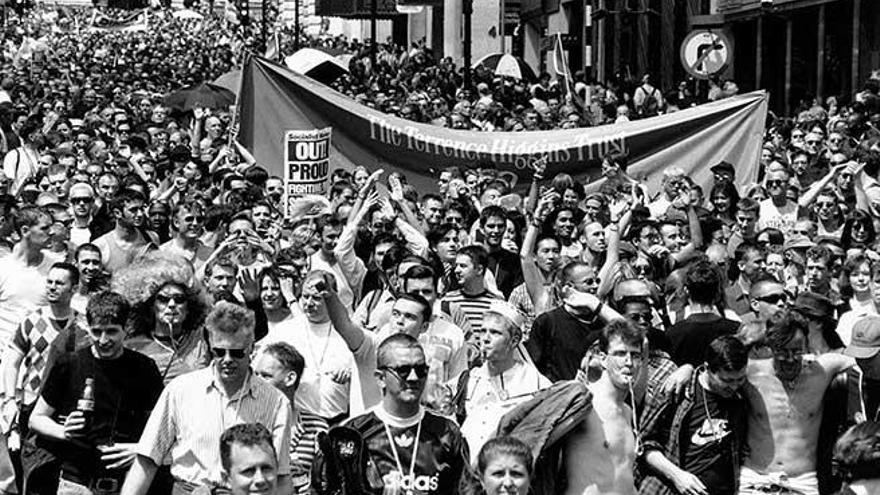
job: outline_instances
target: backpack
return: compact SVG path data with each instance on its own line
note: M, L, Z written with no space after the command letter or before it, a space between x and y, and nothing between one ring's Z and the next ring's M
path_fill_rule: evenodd
M659 91L654 87L650 94L645 91L644 87L640 86L636 89L641 91L647 94L641 105L636 109L639 117L642 118L650 117L659 115L659 109L660 111L658 100L655 95Z

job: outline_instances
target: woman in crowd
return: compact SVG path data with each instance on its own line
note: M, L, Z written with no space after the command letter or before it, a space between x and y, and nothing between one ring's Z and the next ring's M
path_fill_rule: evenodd
M490 439L479 452L477 463L477 472L481 489L476 490L476 495L527 495L530 490L533 461L532 453L528 446L516 438L506 436Z
M111 285L114 291L118 291L128 299L133 309L130 319L130 333L125 346L142 353L154 360L166 384L179 375L202 368L210 361L208 345L203 337L202 324L207 308L199 292L194 285L194 275L191 266L182 257L156 252L132 264L114 275Z

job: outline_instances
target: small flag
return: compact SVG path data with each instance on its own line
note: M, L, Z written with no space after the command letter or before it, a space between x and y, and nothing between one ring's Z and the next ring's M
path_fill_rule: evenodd
M583 101L574 89L574 81L570 70L568 64L565 52L562 45L561 33L557 33L555 39L553 61L555 71L557 75L557 79L562 79L560 86L562 89L564 98L572 103L582 109L586 106Z

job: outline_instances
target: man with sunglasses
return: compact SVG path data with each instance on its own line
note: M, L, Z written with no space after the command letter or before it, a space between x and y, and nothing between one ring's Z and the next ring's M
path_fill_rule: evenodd
M200 238L204 230L204 210L201 203L194 201L185 201L175 205L172 214L172 227L175 233L173 238L159 247L160 251L179 255L190 261L196 270L203 266L210 257L213 250L201 242Z
M130 310L128 302L118 293L105 292L92 297L85 313L92 345L77 351L61 355L49 370L29 421L30 427L45 443L46 448L59 459L61 471L57 493L117 493L128 467L135 457L137 441L162 389L162 379L153 360L139 352L124 348L125 330ZM93 385L93 413L87 419L80 406L89 378ZM41 486L51 480L44 474L30 478L27 483L36 482Z
M752 283L749 292L749 305L752 312L741 315L742 324L759 323L764 324L771 321L787 308L790 302L789 296L785 291L784 285L778 281L771 275L765 272L760 272L756 281Z
M94 203L95 193L93 189L89 184L83 183L78 183L71 186L69 193L69 199L73 216L73 222L70 228L70 239L74 247L90 242L93 237L91 228L93 207Z
M137 456L122 489L122 495L144 495L150 487L159 465L170 461L175 494L188 494L199 488L226 487L220 471L221 460L217 447L223 432L232 425L240 423L260 423L272 432L274 448L279 457L278 473L280 486L288 486L290 469L289 446L292 417L290 401L281 392L267 382L255 377L250 368L250 356L253 349L255 319L252 311L232 303L221 301L215 304L205 321L213 360L211 366L179 376L170 382L162 393L147 423L137 448Z
M367 455L378 470L386 492L395 493L451 495L457 494L462 477L467 472L468 449L459 429L453 421L427 411L419 404L430 372L422 347L414 337L405 333L397 333L384 340L376 349L374 374L381 392L381 402L365 414L353 418L346 425L363 435Z
M792 229L797 219L803 217L805 213L798 203L788 198L787 194L790 182L790 173L785 167L771 168L767 175L766 184L769 197L759 203L758 229L775 228L788 235Z

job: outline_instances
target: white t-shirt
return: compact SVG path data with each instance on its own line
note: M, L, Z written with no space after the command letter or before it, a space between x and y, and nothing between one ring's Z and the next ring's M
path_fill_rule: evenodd
M328 419L333 418L347 411L349 406L349 395L353 379L343 384L334 382L331 378L331 373L345 369L351 370L354 376L354 359L342 337L332 328L329 321L322 323L312 323L301 313L292 318L278 323L256 346L261 347L276 342L285 342L294 347L304 357L305 367L294 401L295 407Z
M781 207L777 207L769 197L759 203L759 214L757 224L757 229L762 230L766 228L774 228L780 230L784 235L788 236L789 232L793 227L797 220L799 207L797 203L787 200L786 204Z
M29 312L46 303L45 294L46 277L51 266L55 262L49 257L44 255L41 263L36 266L29 266L11 253L0 259L0 343L4 348L10 343L16 329Z

